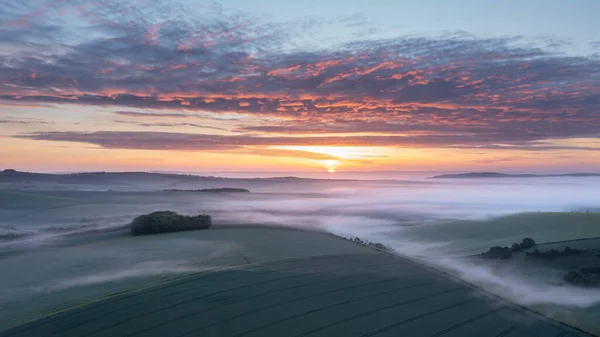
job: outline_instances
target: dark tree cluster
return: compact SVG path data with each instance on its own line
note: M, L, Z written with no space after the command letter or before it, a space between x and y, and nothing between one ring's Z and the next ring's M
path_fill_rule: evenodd
M212 225L212 218L208 215L188 216L180 215L171 211L160 211L136 217L132 222L130 226L131 232L134 235L143 235L164 233L194 230L210 229Z
M482 253L480 256L485 259L496 259L494 260L503 259L507 259L511 257L512 256L512 252L511 251L508 247L495 246L490 248L487 252Z
M343 238L356 243L373 247L380 250L387 250L388 248L384 245L380 243L377 243L365 241L359 238L360 237L358 237L352 238Z
M511 247L511 251L514 252L518 252L524 249L527 249L532 247L536 244L534 240L530 238L524 238L521 243L513 243Z
M564 280L568 283L576 286L585 287L600 287L600 267L584 267L586 268L581 268L575 271L571 271L564 276Z
M537 249L532 252L527 252L526 255L532 257L548 259L553 259L558 257L573 256L582 254L587 252L587 250L571 249L570 247L566 247L563 251L555 250L557 249L552 249L547 251L541 252Z
M485 259L507 259L512 257L512 253L522 251L520 250L526 249L532 247L536 244L534 240L530 238L524 238L521 243L515 243L510 247L495 246L490 248L487 252L480 254L481 257Z
M524 238L520 244L521 249L525 249L530 248L536 245L536 243L533 239L529 238Z

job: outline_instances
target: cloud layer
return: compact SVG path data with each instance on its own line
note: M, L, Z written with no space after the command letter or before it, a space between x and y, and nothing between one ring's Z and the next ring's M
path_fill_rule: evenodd
M540 141L535 141L533 136L525 135L518 135L512 138L508 144L494 145L494 143L503 142L500 135L465 137L461 135L429 135L401 136L397 135L363 136L335 136L313 137L296 136L226 135L181 133L157 132L104 131L94 132L56 132L52 131L17 135L16 138L93 144L104 148L119 149L162 150L192 150L207 151L240 150L246 147L315 146L380 146L441 148L445 147L460 148L474 148L491 150L498 149L505 149L534 151L551 150L577 150L600 151L600 148L591 146L559 146ZM269 151L275 153L283 154L285 152ZM288 155L294 151L285 150Z
M299 35L323 24L317 20L298 23L276 24L239 13L229 13L218 7L203 7L200 15L183 6L160 1L149 3L106 0L92 3L76 0L54 0L17 4L2 2L0 34L0 99L8 102L72 104L118 108L122 116L182 118L204 111L221 114L234 112L268 119L240 126L236 131L241 136L213 136L138 132L116 135L105 132L90 134L68 133L42 133L23 136L34 139L84 141L107 147L132 148L161 147L151 139L169 139L169 146L199 149L256 145L303 144L334 145L338 144L493 148L504 144L527 147L533 142L550 139L600 136L600 60L589 57L575 57L533 47L523 38L480 39L461 34L432 37L402 37L384 40L364 40L336 45L301 48L293 43ZM305 133L340 134L307 141L299 138ZM352 26L361 26L360 20L344 18L339 21ZM137 126L152 128L162 123L140 121ZM178 121L165 126L203 126ZM152 116L144 112L147 108L156 112Z

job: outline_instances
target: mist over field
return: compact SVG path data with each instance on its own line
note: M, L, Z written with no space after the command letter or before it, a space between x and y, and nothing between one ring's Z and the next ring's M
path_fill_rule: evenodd
M497 245L505 246L530 236L540 243L600 237L600 178L552 178L458 179L440 180L417 178L401 180L353 180L280 178L276 179L213 179L198 181L160 177L161 180L145 177L125 184L107 178L103 183L66 185L53 183L5 184L0 191L0 270L4 271L0 283L0 309L24 301L48 308L59 299L75 302L193 272L219 268L228 261L228 251L245 249L220 240L198 241L202 231L130 238L125 226L138 215L159 210L171 210L186 214L211 214L216 228L230 226L279 226L326 231L340 236L384 244L403 256L417 260L517 303L544 309L548 313L568 314L592 321L600 310L600 290L579 288L562 284L562 275L551 268L525 270L516 265L495 265L477 263L467 257ZM238 187L251 189L251 193L211 193L167 192L164 188L191 189L200 187ZM30 314L16 310L0 321L15 321Z

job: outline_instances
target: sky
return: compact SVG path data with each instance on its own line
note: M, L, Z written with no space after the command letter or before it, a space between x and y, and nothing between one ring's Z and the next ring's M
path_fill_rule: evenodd
M502 1L482 0L371 0L302 0L285 2L273 0L170 1L160 0L38 0L22 1L0 0L0 161L5 168L45 172L147 170L199 172L238 171L338 172L347 171L421 171L600 172L600 41L599 0Z

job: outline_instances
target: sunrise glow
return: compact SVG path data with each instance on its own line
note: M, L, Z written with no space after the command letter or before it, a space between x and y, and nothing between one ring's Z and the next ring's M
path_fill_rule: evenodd
M323 164L326 168L329 173L335 173L340 162L337 160L325 160L324 162L323 160Z
M402 10L386 9L354 3L347 7L374 17L342 16L333 8L309 14L307 5L294 11L279 11L279 4L250 6L235 0L219 9L206 5L107 1L78 6L63 1L47 5L45 0L33 1L30 6L10 6L3 9L0 84L0 154L4 165L24 170L149 170L153 169L207 171L324 171L421 170L525 170L590 171L600 166L598 151L600 66L594 54L600 43L581 31L576 47L540 37L557 28L544 21L535 21L546 28L517 34L485 4L478 5L487 22L496 21L497 33L471 24L466 13L452 12L466 27L455 23L437 27L416 18L429 16L429 8L417 2ZM405 22L407 31L396 27L397 18L384 13L407 12L416 19ZM309 16L316 20L310 31L298 28ZM75 37L63 48L64 36ZM571 18L579 28L582 18ZM441 32L466 32L461 36ZM282 21L267 18L285 16ZM379 22L378 29L368 22Z

